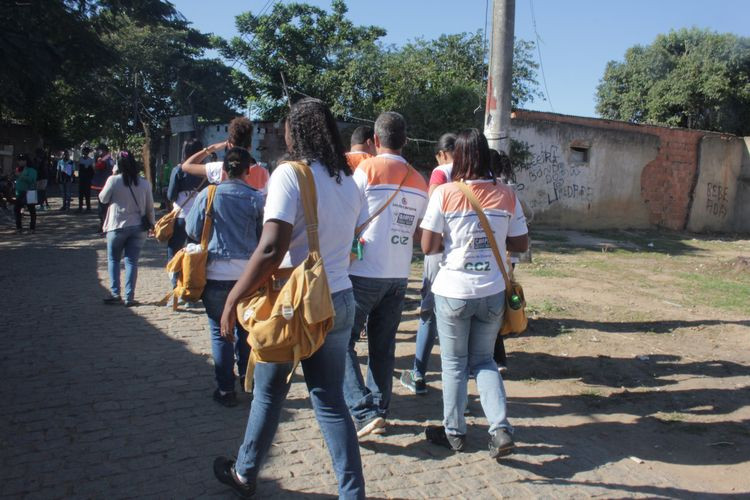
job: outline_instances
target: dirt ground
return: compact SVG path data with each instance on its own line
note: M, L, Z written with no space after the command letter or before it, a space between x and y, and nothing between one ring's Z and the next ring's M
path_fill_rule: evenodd
M524 460L505 460L503 464L529 472L533 482L567 485L597 483L597 476L608 478L600 485L615 495L677 496L750 494L750 251L750 240L710 238L663 232L616 231L589 233L551 230L533 230L533 263L520 265L515 275L524 286L531 319L528 333L506 341L509 358L506 386L509 397L509 413L520 440L519 453Z

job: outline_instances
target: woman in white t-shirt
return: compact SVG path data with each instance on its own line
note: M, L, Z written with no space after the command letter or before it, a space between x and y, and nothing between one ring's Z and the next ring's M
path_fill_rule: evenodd
M363 202L346 161L336 122L326 105L321 100L306 98L293 105L286 123L286 140L289 160L305 161L310 167L315 181L321 252L335 310L335 323L321 348L311 357L301 362L312 405L333 462L342 498L365 498L365 492L359 448L353 421L344 400L343 385L345 356L354 320L355 305L348 273L351 240ZM282 163L274 171L269 180L262 236L241 277L228 296L221 321L222 332L231 332L236 322L236 306L240 298L255 292L277 268L298 266L307 255L308 249L303 210L300 199L300 190L293 168L287 163ZM214 461L214 472L217 478L241 495L248 496L254 492L259 470L271 446L279 421L282 406L290 386L286 379L292 363L257 363L254 374L254 395L244 439L235 461L221 456Z
M490 154L486 138L476 128L459 132L456 139L451 183L441 185L432 193L422 225L422 249L426 255L442 252L444 256L432 286L435 297L435 313L441 348L444 418L442 426L428 426L426 436L429 441L459 451L464 448L466 435L465 409L467 402L467 388L469 376L475 376L482 407L490 425L489 454L494 458L511 453L513 448L512 429L506 415L506 400L502 379L493 357L493 348L504 314L504 280L485 233L469 201L457 186L457 182L465 182L479 201L490 222L501 256L507 251L523 251L528 245L528 232L518 198L511 188L495 179L490 166Z

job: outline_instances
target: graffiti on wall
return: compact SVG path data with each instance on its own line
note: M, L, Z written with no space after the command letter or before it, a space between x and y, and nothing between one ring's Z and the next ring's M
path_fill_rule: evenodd
M528 178L528 184L519 183L519 191L526 190L525 198L533 207L542 209L546 207L562 201L578 201L589 203L593 201L595 194L594 190L587 182L589 170L586 166L565 164L558 145L546 145L542 144L536 153L532 151L531 157L523 172Z
M706 210L708 214L723 218L727 217L728 211L728 187L718 184L708 182L706 187L707 189L707 195Z

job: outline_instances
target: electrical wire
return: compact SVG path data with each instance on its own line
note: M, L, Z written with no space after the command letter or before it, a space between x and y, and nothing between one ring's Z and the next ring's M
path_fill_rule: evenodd
M537 27L535 15L534 8L533 0L529 0L530 4L532 23L536 39L536 44L538 55L539 62L543 83L544 88L547 100L549 104L551 111L554 112L554 108L549 94L543 62L542 58L541 49L541 44L542 40L538 32Z

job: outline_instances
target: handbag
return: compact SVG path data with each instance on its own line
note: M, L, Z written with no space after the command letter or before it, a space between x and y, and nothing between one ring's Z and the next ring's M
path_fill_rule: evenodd
M29 205L36 205L38 202L38 197L37 190L27 190L25 195L26 199L26 204Z
M491 247L495 258L502 273L505 283L505 311L499 335L521 334L527 329L528 321L525 310L526 304L522 286L517 282L509 278L490 224L479 202L468 186L463 182L454 182L466 197L475 211ZM507 265L510 269L510 261Z
M145 213L141 215L141 226L144 231L149 231L154 228L149 219ZM138 209L140 215L140 208L131 186L129 184L128 188Z
M287 378L288 383L299 362L312 356L323 344L334 323L335 315L330 289L320 253L317 211L317 196L312 171L304 162L290 162L297 177L305 220L308 243L308 256L294 269L279 269L256 292L240 300L236 308L237 320L248 333L248 342L251 348L245 380L245 389L251 391L255 363L260 362L293 363Z
M154 227L154 236L156 240L162 243L168 242L172 237L174 233L174 227L177 216L182 209L181 207L179 210L174 210L163 216L157 221ZM205 185L206 181L205 179L198 188L192 191L192 192L183 205L195 196L202 188Z
M397 188L381 207L380 207L364 222L355 228L355 232L350 253L350 261L359 260L363 260L363 242L360 238L362 234L369 224L376 218L390 205L402 188L410 173L410 169L407 164L406 173Z
M167 264L166 270L173 273L180 272L175 288L166 295L159 303L166 303L172 295L174 296L173 309L177 308L177 297L189 302L195 302L201 299L206 283L206 267L208 255L207 249L212 229L212 206L216 191L216 185L211 185L208 189L204 222L200 242L200 251L188 253L187 248L181 248Z

